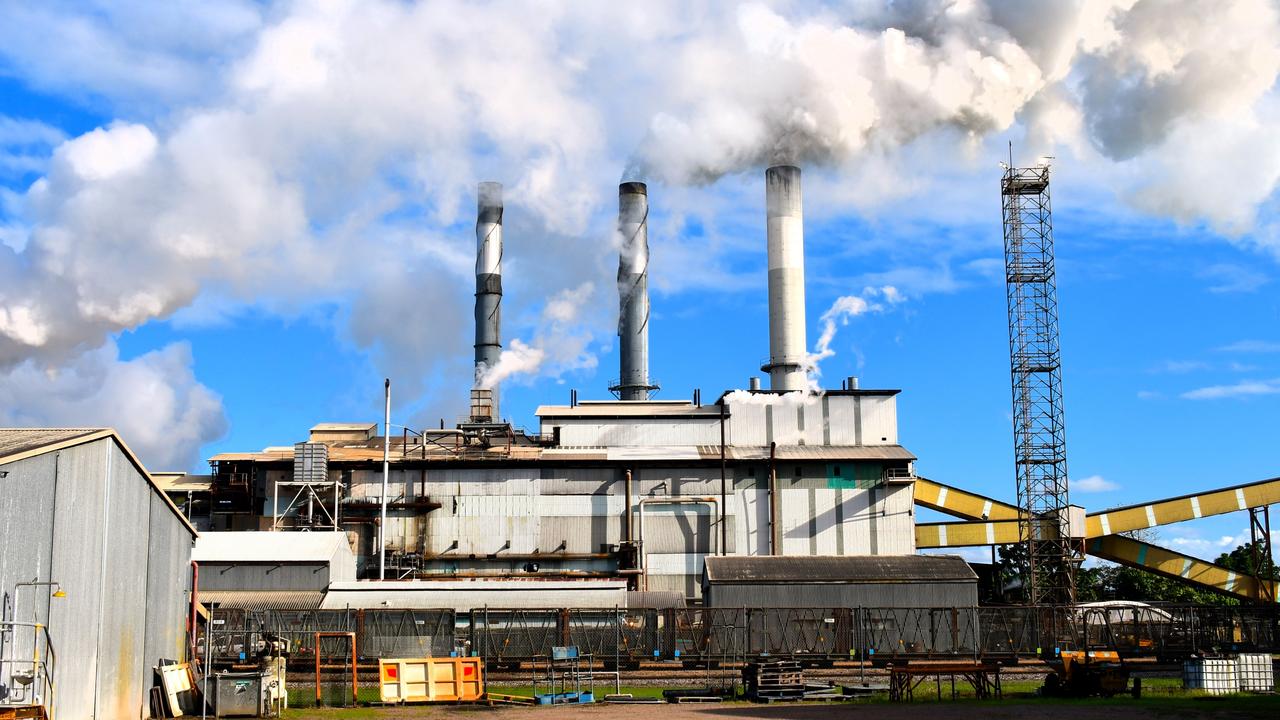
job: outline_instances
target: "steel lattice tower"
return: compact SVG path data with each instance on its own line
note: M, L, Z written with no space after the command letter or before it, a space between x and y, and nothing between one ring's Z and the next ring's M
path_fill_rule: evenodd
M1075 569L1081 557L1063 529L1069 503L1062 398L1057 304L1048 165L1030 168L1009 168L1001 179L1010 343L1017 494L1021 512L1020 537L1028 552L1023 584L1030 604L1074 603L1075 594Z

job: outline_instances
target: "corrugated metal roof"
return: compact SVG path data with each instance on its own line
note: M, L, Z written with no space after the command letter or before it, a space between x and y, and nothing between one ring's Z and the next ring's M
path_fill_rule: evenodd
M424 453L420 447L410 446L403 455L396 440L392 447L391 463L412 462L502 461L533 462L584 461L658 461L719 460L720 445L608 447L588 446L570 446L547 448L528 446L499 447L486 449L469 449L456 453L428 445ZM776 448L776 459L780 461L836 461L881 460L906 461L916 460L916 456L900 445L844 446L804 445L780 446ZM382 462L382 447L345 446L339 445L329 448L329 462ZM269 462L293 461L293 452L289 450L252 453L222 453L209 458L213 462L238 461ZM731 461L763 461L769 459L769 446L731 446L726 446L726 458Z
M24 455L51 446L58 445L97 434L106 434L112 432L105 428L0 428L0 463L8 461L15 456Z
M222 608L229 609L260 610L307 610L320 608L324 595L324 591L296 591L226 590L201 591L198 596L199 603L207 605L217 605Z
M204 562L328 562L340 553L350 554L350 549L345 532L296 532L292 531L262 532L227 531L202 533L195 544L192 554L192 561Z
M634 591L627 593L627 607L634 609L655 609L682 608L686 607L686 601L684 593L676 591Z
M894 582L975 582L976 574L960 556L935 555L899 556L709 556L705 558L705 574L709 583L744 584Z
M351 423L329 422L316 423L311 429L311 432L364 432L376 430L377 423Z
M179 472L157 472L151 474L156 483L157 487L166 492L206 492L211 489L212 481L212 475L195 475Z

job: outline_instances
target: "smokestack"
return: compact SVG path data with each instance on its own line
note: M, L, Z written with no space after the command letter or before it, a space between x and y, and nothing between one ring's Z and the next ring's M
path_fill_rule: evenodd
M802 194L800 168L793 166L775 166L766 170L770 361L760 369L770 374L770 388L775 391L799 391L807 389L805 362L807 351L805 309Z
M647 289L648 246L647 235L648 198L646 185L638 181L619 184L619 204L618 229L622 241L617 279L620 299L620 315L618 328L620 356L620 379L610 390L623 400L648 400L651 391L657 389L655 385L651 385L648 374L648 337L649 301Z
M500 334L500 309L502 294L501 279L503 202L501 183L483 182L478 185L478 213L476 227L477 249L476 263L475 338L475 379L477 388L484 387L484 374L497 364L501 353ZM490 419L500 418L497 388L484 388L492 391L490 403Z

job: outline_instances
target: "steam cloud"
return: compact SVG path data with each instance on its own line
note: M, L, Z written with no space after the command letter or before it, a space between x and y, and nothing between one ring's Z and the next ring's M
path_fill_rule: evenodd
M609 322L555 315L564 302L588 302L581 278L611 286L612 184L618 174L674 184L699 184L780 161L829 166L840 173L923 140L953 146L962 171L992 135L1021 125L1028 155L1068 153L1138 208L1183 220L1205 220L1227 233L1246 233L1280 180L1278 12L1267 0L1040 0L918 0L879 7L656 2L638 5L295 0L266 7L248 2L154 6L116 3L88 12L54 1L15 8L0 29L0 69L47 94L92 99L121 118L71 140L20 118L0 118L0 182L40 164L39 178L22 192L0 191L0 370L9 422L79 422L91 416L123 426L89 385L59 381L63 409L56 414L18 386L37 377L73 377L88 364L126 383L111 341L118 332L182 312L198 317L210 308L289 315L324 303L350 302L346 339L372 352L381 369L418 393L428 373L465 376L471 247L466 229L476 179L501 178L508 188L508 218L526 217L526 227L509 226L508 258L533 298L549 298L539 329L511 346L487 379L594 367L593 340ZM218 401L174 364L146 377L181 396ZM211 420L195 423L179 454L188 454L222 427ZM397 320L422 287L430 297L430 319ZM824 337L859 309L852 300L824 323ZM1280 251L1274 231L1248 241Z
M591 369L597 365L597 358L589 349L593 335L580 324L582 311L595 291L594 283L587 282L575 288L562 291L547 301L542 311L538 326L530 343L515 338L501 353L494 367L481 370L477 379L476 387L490 388L513 376L543 374L556 378L569 371Z
M839 297L821 317L822 331L814 352L808 356L806 363L810 384L815 391L821 387L817 380L821 375L820 362L837 354L832 347L838 327L847 325L850 319L867 313L881 312L892 306L905 300L895 286L866 287L860 295Z

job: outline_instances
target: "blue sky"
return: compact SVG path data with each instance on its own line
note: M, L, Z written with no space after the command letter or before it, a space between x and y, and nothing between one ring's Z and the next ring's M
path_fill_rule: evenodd
M805 166L808 335L816 343L823 314L840 298L891 285L904 299L841 324L821 374L829 387L854 374L868 387L899 387L900 437L926 476L1010 500L1014 493L998 180L1008 141L1026 163L1051 154L1069 457L1075 502L1094 509L1278 476L1273 429L1280 411L1280 235L1276 234L1278 15L1274 2L1239 0L1217 35L1198 40L1195 4L1097 3L1045 5L1065 14L1060 37L1040 37L1021 22L1017 3L753 4L696 9L657 3L640 15L449 3L284 3L60 5L6 10L0 68L0 421L24 424L115 424L154 467L200 469L213 452L296 442L314 422L377 419L384 374L394 381L396 421L422 427L463 412L469 374L473 184L495 178L507 186L504 335L542 351L542 365L505 383L504 415L534 431L536 405L601 396L616 373L613 206L619 175L650 182L652 267L651 373L668 399L743 387L767 353L762 167L779 159ZM1248 520L1230 516L1161 529L1158 542L1211 558L1238 542ZM1209 88L1200 79L1243 57L1247 67ZM483 24L503 51L490 54L467 39ZM957 48L984 56L977 68Z

